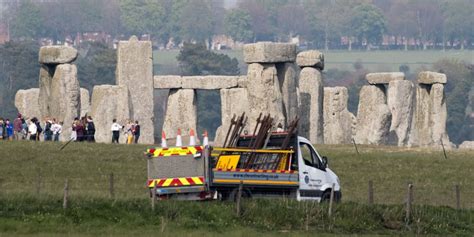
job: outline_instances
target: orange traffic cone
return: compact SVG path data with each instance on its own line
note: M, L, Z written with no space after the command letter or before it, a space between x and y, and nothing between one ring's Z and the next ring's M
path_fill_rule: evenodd
M190 131L190 135L189 146L196 146L196 140L194 128L193 130L191 127Z
M162 148L167 148L166 136L164 131L162 131L162 139L161 144Z
M178 131L176 139L176 147L182 147L182 140L181 133L181 129L178 129Z
M209 145L208 133L207 130L205 130L203 136L204 136L202 145L205 146Z

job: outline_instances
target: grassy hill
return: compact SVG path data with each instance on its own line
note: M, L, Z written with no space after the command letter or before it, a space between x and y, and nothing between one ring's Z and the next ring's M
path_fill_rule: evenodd
M220 233L231 229L236 236L254 235L257 230L269 235L282 231L303 236L309 234L305 229L327 233L392 234L466 234L474 232L472 221L474 217L474 171L474 151L449 151L447 160L439 150L360 146L360 157L351 146L317 146L321 154L329 157L329 166L338 174L342 184L343 202L335 207L334 217L328 218L327 206L301 203L287 200L254 200L244 202L244 217L235 217L234 204L225 202L163 202L158 204L157 212L151 212L145 184L146 176L146 160L142 155L147 146L73 143L60 152L60 143L4 142L0 144L0 237L4 233L9 236L13 234L56 233L82 233L115 235L148 234L163 231L171 236L184 232L189 236ZM414 202L415 206L413 223L405 226L403 205L408 181L414 183ZM66 211L62 211L62 194L66 177L70 183L71 208ZM375 205L366 205L368 180L373 180ZM459 184L461 188L461 210L454 210L455 203L454 184ZM115 178L115 199L109 197L109 176L112 172Z

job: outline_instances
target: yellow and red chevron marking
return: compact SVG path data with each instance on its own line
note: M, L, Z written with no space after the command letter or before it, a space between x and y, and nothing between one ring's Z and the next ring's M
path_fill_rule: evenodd
M159 187L171 187L188 186L192 186L203 185L204 181L204 177L200 176L202 177L189 177L175 178L155 179L148 179L147 184L148 188Z
M239 172L258 173L273 173L290 174L296 173L299 171L293 170L268 170L244 169L213 169L213 171L230 172Z
M193 155L203 150L203 146L193 146L189 147L175 147L165 148L147 149L147 150L146 154L152 157L174 156L178 156Z

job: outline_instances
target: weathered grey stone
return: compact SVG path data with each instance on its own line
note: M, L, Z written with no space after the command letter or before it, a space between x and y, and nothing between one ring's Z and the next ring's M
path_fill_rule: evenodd
M324 87L324 103L323 107L324 123L324 144L347 144L351 143L352 135L352 131L353 115L347 109L348 97L348 93L347 88L343 87Z
M423 84L433 84L437 83L446 84L447 82L447 78L445 74L428 71L423 71L418 74L418 83Z
M39 88L31 88L33 89L22 90L18 90L15 96L15 103L14 101L15 106L19 112L23 115L23 117L28 119L34 117L40 118L41 114L39 108L38 100L39 96Z
M441 140L446 147L451 148L452 146L446 131L446 124L447 114L446 101L444 93L444 85L440 84L418 84L416 91L416 105L414 113L414 118L410 135L409 146L420 146L424 147L429 146L433 147L434 146L439 147Z
M50 106L51 85L55 67L45 66L47 65L43 65L40 67L39 78L39 96L38 101L40 113L41 114L37 116L40 116L42 118L49 115L50 114L50 110L49 106Z
M294 62L296 58L296 44L286 43L261 42L244 45L244 62L249 63L267 63L290 62Z
M70 64L59 64L56 68L51 84L51 93L49 99L49 112L51 113L46 116L55 118L59 121L63 121L64 123L61 135L61 140L64 141L69 139L72 131L71 128L71 124L74 119L80 115L80 91L79 82L77 78L77 70L76 65Z
M282 94L283 103L284 115L287 121L286 120L287 125L295 118L298 116L299 110L298 111L299 106L298 102L299 100L298 85L298 78L296 65L293 63L282 63L276 65L277 67L278 78Z
M55 45L57 46L44 46L40 48L39 55L39 63L46 64L59 64L70 63L74 61L77 57L78 53L77 50L72 47L66 46L61 46Z
M214 145L223 145L225 138L227 132L229 128L231 119L232 119L233 115L240 116L244 112L248 112L249 110L248 94L247 89L243 88L235 88L231 89L220 89L221 101L221 125L216 132L216 136L214 140ZM250 133L254 131L248 131Z
M372 85L379 84L388 84L392 81L400 80L404 80L405 78L405 76L403 72L382 72L378 73L370 73L366 74L366 80L367 80L369 84L374 84Z
M253 63L248 66L248 72L247 76L248 80L248 93L249 107L250 109L248 118L249 122L248 127L253 128L260 113L269 114L275 119L275 124L281 123L284 126L286 121L283 111L283 101L276 68L274 64L263 64Z
M118 124L124 125L126 124L126 120L130 118L130 109L131 103L129 99L129 93L126 86L106 85L100 85L98 86L94 86L92 94L90 116L93 118L96 129L95 138L97 142L106 143L111 143L112 134L111 130L112 120L117 119ZM125 143L126 139L123 133L121 131L119 142L121 143Z
M80 98L81 104L80 102L81 107L80 114L81 117L85 116L86 114L91 115L89 114L90 110L90 95L88 90L84 88L80 88Z
M356 133L354 139L357 144L370 144L379 145L387 143L390 128L391 118L391 113L386 101L386 97L384 91L385 90L383 85L371 85L367 86L363 86L360 91L359 103L358 108Z
M474 141L464 141L460 146L459 144L459 149L465 149L474 150Z
M411 125L413 117L413 109L415 94L415 89L414 85L411 81L401 80L396 80L389 83L387 94L387 103L390 109L392 115L392 119L390 129L396 136L396 140L394 142L399 146L404 146L408 144L409 133L411 129Z
M430 94L430 98L432 103L431 112L432 138L434 145L440 145L442 138L442 143L446 146L450 146L450 142L447 133L446 129L447 117L447 113L446 100L444 92L444 84L433 84L431 88Z
M238 87L241 88L247 88L248 83L248 79L246 75L244 76L239 76L238 81Z
M300 119L299 134L307 138L314 143L320 144L324 143L323 122L323 83L320 71L311 67L306 67L301 70L299 80L300 105L299 109L300 109L299 115Z
M196 99L194 90L188 89L180 89L178 90L172 89L169 94L167 106L167 109L165 113L164 125L162 130L166 133L167 138L175 138L177 135L177 130L181 129L184 134L191 129L196 130L197 124L197 116Z
M157 89L181 89L182 87L182 77L177 75L155 75L154 78L154 88Z
M149 144L154 144L153 107L153 86L154 88L153 75L152 48L151 41L140 41L134 36L132 36L129 41L120 41L118 46L117 55L116 84L119 85L127 86L130 93L132 106L130 111L132 116L131 119L138 120L141 125L141 133L139 141L140 143Z
M296 62L299 67L314 67L320 70L324 70L324 54L317 50L307 50L309 51L304 51L297 54L296 61Z

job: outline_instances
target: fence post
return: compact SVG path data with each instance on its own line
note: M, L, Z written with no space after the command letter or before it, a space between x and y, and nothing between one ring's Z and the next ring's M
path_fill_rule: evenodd
M4 179L2 178L0 178L0 195L2 195L3 189L3 185Z
M110 197L113 198L114 198L114 175L112 172L109 177L109 189Z
M455 185L456 201L456 207L457 209L461 209L460 196L460 187L458 183L457 185Z
M373 192L373 181L371 180L369 180L368 185L368 202L370 205L374 203Z
M334 193L335 183L332 184L332 188L331 190L329 203L328 216L331 217L332 215L332 207L334 199Z
M64 191L63 202L63 209L67 209L68 205L68 199L69 183L67 178L65 181Z
M236 199L236 212L237 216L240 216L241 208L241 200L243 185L243 181L241 180L239 185L237 194Z
M151 206L153 211L155 210L156 193L157 187L156 189L156 185L155 185L152 190Z
M408 185L407 194L406 213L406 223L408 224L410 222L411 214L412 205L413 197L413 184L409 183Z

